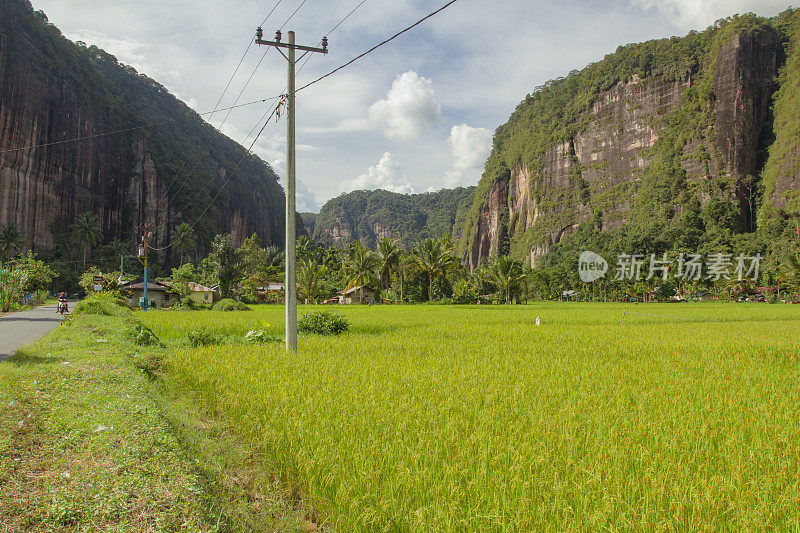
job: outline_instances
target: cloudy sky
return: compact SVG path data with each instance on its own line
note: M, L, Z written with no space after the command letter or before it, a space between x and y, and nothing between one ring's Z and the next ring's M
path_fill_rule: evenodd
M400 192L417 192L477 183L490 147L492 131L505 121L523 97L541 83L598 60L621 44L686 33L693 29L703 29L720 17L751 11L770 17L788 7L787 0L460 0L445 11L344 70L297 94L298 210L317 210L325 200L351 190L380 188ZM200 113L213 110L260 23L277 4L264 26L265 37L271 39L277 28L296 31L298 44L316 45L328 33L330 54L311 56L298 75L298 87L326 73L444 4L446 0L367 0L334 31L330 32L362 0L76 0L32 0L67 37L99 46L158 81ZM276 51L252 45L222 102L223 107L242 102L271 97L285 92L286 62ZM215 114L209 121L242 144L267 109L266 104ZM268 124L255 146L256 153L284 175L285 121Z

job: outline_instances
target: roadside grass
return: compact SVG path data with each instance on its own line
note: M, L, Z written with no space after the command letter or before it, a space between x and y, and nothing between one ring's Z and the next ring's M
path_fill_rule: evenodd
M800 335L797 328L800 309L793 306L716 304L658 305L576 304L535 304L518 307L491 306L347 307L337 309L351 322L351 330L337 337L301 336L298 353L286 353L281 345L248 346L232 344L192 349L186 344L186 330L196 328L237 337L266 319L281 336L282 308L267 306L223 315L161 311L136 315L166 343L164 378L179 390L187 390L211 411L228 420L238 435L263 457L263 466L317 512L314 522L339 531L419 530L442 531L799 529L800 511Z
M223 421L208 414L188 397L168 388L157 377L164 349L158 345L142 346L135 344L137 320L126 310L112 308L109 314L76 314L51 334L0 365L0 532L34 531L294 531L314 528L292 502L292 494L260 466L260 460ZM88 307L94 312L108 304Z

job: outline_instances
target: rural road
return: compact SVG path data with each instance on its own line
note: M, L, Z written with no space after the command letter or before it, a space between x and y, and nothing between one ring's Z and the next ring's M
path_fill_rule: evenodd
M59 325L63 317L56 312L56 304L37 308L29 311L10 313L0 317L0 362L7 360L19 349L26 345L35 341L51 332ZM73 302L70 302L70 309L72 309Z

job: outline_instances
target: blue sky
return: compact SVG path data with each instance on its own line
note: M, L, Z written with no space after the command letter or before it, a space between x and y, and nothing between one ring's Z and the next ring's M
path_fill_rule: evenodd
M770 17L789 6L784 0L620 0L594 1L460 0L444 12L343 71L298 94L298 210L317 210L324 201L341 193L362 188L382 188L403 192L416 192L477 183L490 146L492 130L504 122L523 97L541 83L598 60L622 44L687 33L690 29L703 29L720 17L751 11ZM256 29L278 0L32 0L67 37L99 46L158 81L200 113L213 109ZM312 57L298 76L298 86L329 71L444 4L444 0L368 0L330 36L330 55ZM296 30L298 43L314 45L361 0L307 0L283 30ZM280 94L285 88L286 61L273 50L266 55L240 100L244 102ZM255 106L234 111L223 125L224 113L215 114L209 121L242 144L266 108ZM285 121L268 125L254 150L284 175ZM222 104L231 106L266 50L252 47ZM265 36L271 38L303 0L283 0L264 26Z

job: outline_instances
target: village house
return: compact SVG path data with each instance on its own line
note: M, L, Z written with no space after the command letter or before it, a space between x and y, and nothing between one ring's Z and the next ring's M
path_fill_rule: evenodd
M339 297L339 303L344 305L357 304L371 304L375 303L376 291L366 286L357 286L343 292Z
M189 282L188 287L190 291L189 298L196 303L206 305L211 305L220 299L219 293L213 289L194 282Z
M174 295L171 288L164 284L156 281L148 280L147 288L148 294L149 306L158 307L163 307L171 304L171 301L175 299ZM129 292L131 296L128 302L132 307L140 307L144 296L144 282L141 280L121 284L120 288L122 291Z

